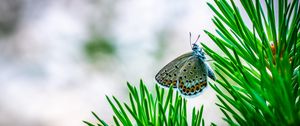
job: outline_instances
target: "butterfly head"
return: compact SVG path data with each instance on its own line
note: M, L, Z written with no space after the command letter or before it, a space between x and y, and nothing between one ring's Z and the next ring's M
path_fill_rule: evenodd
M192 47L193 53L199 57L200 59L204 61L206 59L203 49L200 47L195 43L194 43Z
M196 44L200 37L200 36L199 34L195 42L192 44L191 39L191 32L189 33L190 35L190 44L192 48L193 52L193 54L197 56L204 62L206 58L205 59L205 55L203 49Z

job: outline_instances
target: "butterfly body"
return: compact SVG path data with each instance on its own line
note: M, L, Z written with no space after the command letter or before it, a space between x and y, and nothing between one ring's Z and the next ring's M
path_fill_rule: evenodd
M159 71L155 78L160 85L164 87L168 87L172 86L173 88L177 88L180 93L184 96L195 96L199 94L207 85L207 76L214 80L216 80L216 78L213 72L209 66L206 62L206 58L203 49L198 46L199 45L193 44L192 50L194 51L182 55L175 59L169 63Z

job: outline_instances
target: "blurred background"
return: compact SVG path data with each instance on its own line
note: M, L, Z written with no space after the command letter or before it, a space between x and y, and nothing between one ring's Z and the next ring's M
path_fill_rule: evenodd
M0 0L0 7L0 126L83 126L82 120L93 122L94 118L90 112L94 111L104 120L112 125L112 111L104 97L113 95L124 101L128 101L126 81L138 86L140 79L143 79L149 88L153 89L155 84L154 75L167 63L178 56L191 50L189 42L189 32L192 32L192 39L196 39L197 34L201 34L201 41L216 50L214 44L202 30L214 31L215 27L211 20L213 14L206 4L209 0L179 0L175 1L167 0ZM199 107L204 103L204 117L207 124L213 122L219 125L225 125L221 118L223 116L215 104L216 100L215 92L209 86L203 94L188 101L189 112L193 106Z

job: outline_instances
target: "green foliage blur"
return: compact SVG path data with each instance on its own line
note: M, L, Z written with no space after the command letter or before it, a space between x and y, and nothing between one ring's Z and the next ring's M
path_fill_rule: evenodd
M91 61L95 61L95 62L99 60L107 59L108 58L116 55L116 45L110 40L102 37L94 36L88 40L84 46L84 51L86 55Z

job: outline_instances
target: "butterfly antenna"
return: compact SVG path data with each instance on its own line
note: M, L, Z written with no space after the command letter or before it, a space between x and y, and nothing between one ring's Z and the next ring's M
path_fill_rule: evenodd
M190 38L190 45L192 49L191 37L191 32L189 32Z
M199 39L200 38L200 34L199 34L195 42L194 43L194 44L197 43L197 42Z

